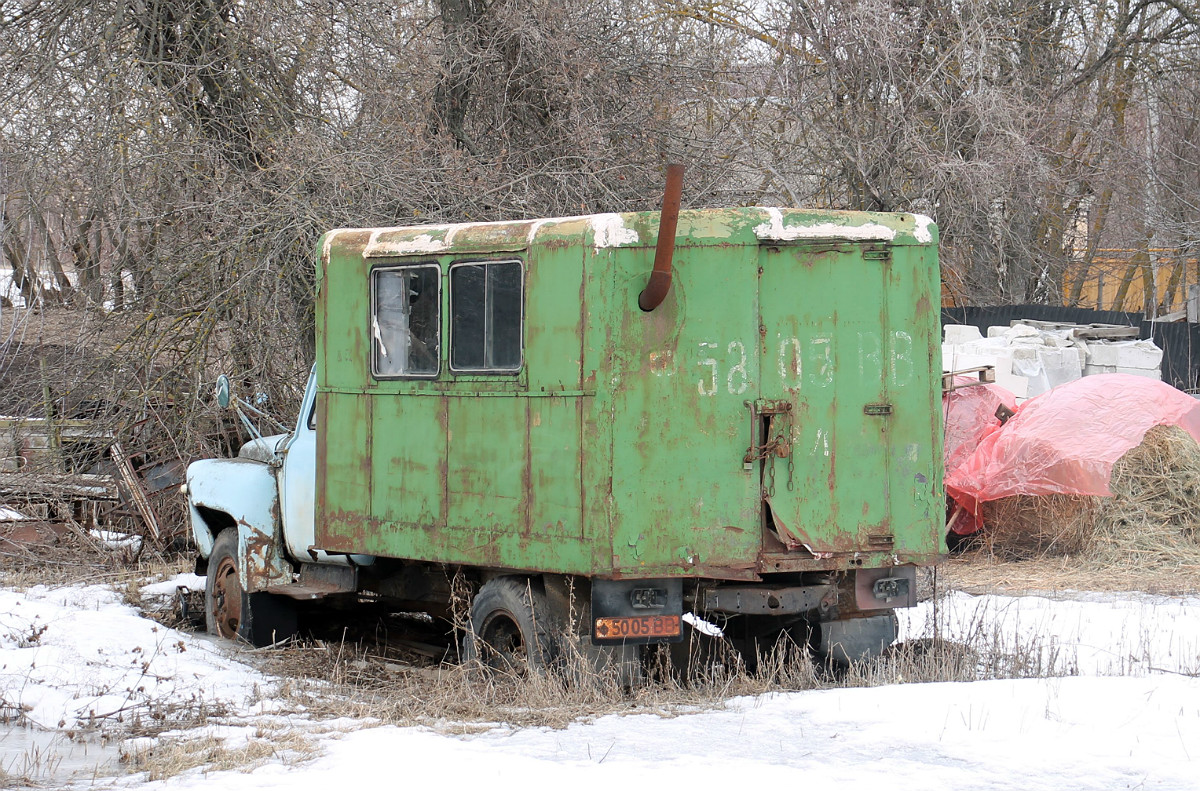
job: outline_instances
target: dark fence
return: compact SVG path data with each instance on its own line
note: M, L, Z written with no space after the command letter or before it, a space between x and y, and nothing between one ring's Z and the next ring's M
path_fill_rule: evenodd
M1098 323L1137 327L1140 338L1153 340L1164 352L1162 364L1162 377L1164 381L1182 390L1193 390L1200 386L1200 324L1181 322L1166 323L1145 321L1143 314L1041 305L1018 305L1012 306L942 308L942 324L975 325L986 337L986 329L991 326L1008 326L1012 321L1023 319L1081 324Z

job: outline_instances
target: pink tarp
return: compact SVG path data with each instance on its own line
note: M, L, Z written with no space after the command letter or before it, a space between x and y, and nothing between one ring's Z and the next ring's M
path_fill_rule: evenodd
M969 385L951 391L943 396L944 436L944 464L947 477L967 460L979 445L983 438L1000 427L1000 421L996 416L997 408L1002 405L1015 412L1017 406L1014 395L1006 389L995 384L969 384L978 380L968 376L955 376L955 385Z
M1113 464L1128 451L1141 443L1147 430L1157 425L1178 425L1200 443L1200 401L1164 383L1147 378L1121 374L1092 375L1055 388L1023 404L1004 426L984 436L973 453L946 477L946 492L971 515L978 517L979 503L1015 495L1068 494L1110 496L1109 482ZM976 519L954 526L955 532L968 533L978 528Z

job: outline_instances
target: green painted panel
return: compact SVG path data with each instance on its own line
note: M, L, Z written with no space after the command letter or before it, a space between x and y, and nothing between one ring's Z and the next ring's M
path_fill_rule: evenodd
M318 438L317 447L317 493L315 539L322 548L355 552L361 551L364 527L371 519L370 475L372 449L369 430L372 398L364 395L322 394L318 398Z
M525 356L529 388L535 392L576 391L581 387L583 324L587 306L584 296L584 247L577 245L537 245L531 248L527 263L527 282L539 286L528 290L526 299ZM582 237L586 224L578 221L577 233Z
M756 475L743 469L743 455L748 443L751 415L743 402L754 398L759 377L759 358L754 352L757 336L757 247L683 247L676 250L674 284L664 303L654 312L642 313L636 303L652 261L621 261L609 312L619 330L610 337L613 426L613 566L625 573L681 573L753 562L760 544Z
M762 297L764 400L787 399L793 406L792 414L776 415L773 432L792 435L791 454L786 459L770 454L764 461L764 484L778 529L818 551L846 551L863 544L868 533L886 533L889 510L886 476L879 474L888 463L887 418L864 415L866 405L885 403L883 348L888 317L883 293L884 261L864 259L862 245L786 246L763 249Z
M582 456L581 425L584 399L576 397L568 398L526 398L528 413L529 483L526 525L531 535L556 535L582 537L583 525L581 460Z
M504 568L612 575L669 574L741 578L755 576L763 552L784 553L765 531L761 490L771 482L766 464L743 464L747 448L764 440L748 406L767 399L792 403L791 460L775 458L773 504L814 539L847 551L817 567L846 568L855 551L879 550L866 563L890 563L890 554L870 541L890 530L898 552L930 557L940 546L936 301L936 228L910 215L756 209L683 211L677 236L675 284L662 307L644 314L635 303L651 269L659 217L653 213L389 230L340 230L322 243L317 324L320 398L328 415L319 450L318 538L329 549ZM519 373L455 375L446 365L449 328L447 269L456 260L522 260L525 266L524 365ZM442 270L442 371L434 380L374 381L369 368L368 263L437 262ZM864 406L890 404L892 415L867 415ZM867 247L885 254L864 260Z
M447 522L450 527L472 527L484 533L499 534L524 534L529 460L525 398L500 396L484 398L447 396L447 421L449 432L447 444Z
M372 512L379 519L412 526L411 541L402 542L411 547L420 543L419 531L438 529L446 524L445 490L446 470L446 407L444 398L433 396L407 397L400 394L374 397L373 421Z
M368 295L365 287L367 266L362 256L362 246L370 234L338 234L335 244L320 248L325 251L318 273L319 283L317 305L318 366L319 384L323 387L344 387L358 385L363 378L362 362L370 351L368 334L369 322Z
M929 403L940 405L940 285L934 247L906 247L894 249L885 289L890 296L892 367L888 381L891 399L897 404L897 414L890 422L892 450L888 486L892 494L897 552L918 552L941 541L945 508L942 481L942 416L940 408L928 409ZM907 292L909 299L897 298Z

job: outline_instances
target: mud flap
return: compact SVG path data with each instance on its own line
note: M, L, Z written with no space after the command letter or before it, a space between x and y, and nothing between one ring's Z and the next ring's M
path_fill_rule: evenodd
M830 621L820 624L820 643L817 647L817 654L828 661L843 667L855 662L868 661L879 657L884 650L894 642L898 635L898 621L893 611L881 615L863 618Z

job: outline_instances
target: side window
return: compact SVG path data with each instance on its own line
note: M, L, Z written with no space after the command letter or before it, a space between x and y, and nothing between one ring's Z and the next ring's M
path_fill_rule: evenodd
M450 361L452 370L464 372L516 372L522 367L523 272L519 260L455 264L450 271L451 344Z
M371 294L372 374L380 378L437 376L439 368L439 329L440 295L439 269L435 264L374 269L371 275Z

